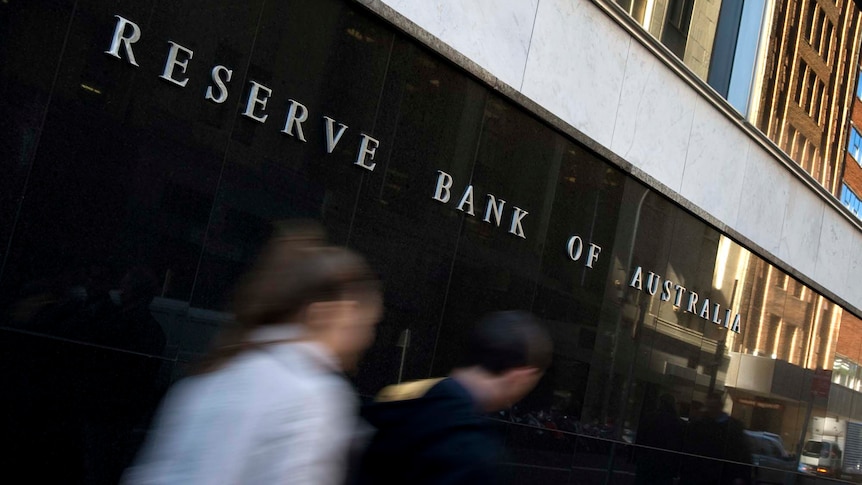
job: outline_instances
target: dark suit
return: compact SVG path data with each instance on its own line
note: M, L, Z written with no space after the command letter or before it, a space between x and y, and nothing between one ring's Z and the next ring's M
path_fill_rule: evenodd
M455 380L447 378L412 382L384 389L375 402L365 407L363 411L364 418L377 429L363 457L358 478L359 484L401 483L413 485L430 484L487 484L497 482L495 470L501 448L501 442L491 422L479 414L475 401L465 388Z

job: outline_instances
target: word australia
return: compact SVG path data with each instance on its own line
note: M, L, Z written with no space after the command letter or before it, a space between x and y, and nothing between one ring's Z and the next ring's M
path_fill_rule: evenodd
M142 32L137 24L116 14L117 21L109 49L104 53L120 59L124 56L129 64L139 68L132 45L140 40ZM193 59L194 51L170 40L163 71L159 78L184 89L190 79L185 75L189 61ZM267 102L273 91L266 86L251 79L248 95L242 115L259 123L265 123L270 115L266 113ZM228 85L233 75L234 70L221 64L211 68L211 82L204 95L205 99L216 104L223 104L229 97ZM290 98L289 105L281 132L306 143L303 125L309 117L309 109L299 102ZM373 160L379 141L361 132L357 156L354 164L372 172L376 164ZM325 139L327 153L332 153L348 127L327 116L323 116Z
M712 303L709 298L701 299L699 294L684 287L666 278L662 284L662 276L651 272L644 274L643 268L639 266L634 270L628 286L655 296L661 288L660 301L672 301L674 307L683 308L685 312L691 313L714 324L727 328L736 333L740 333L740 316L737 312L734 317L731 309L722 309L719 303Z

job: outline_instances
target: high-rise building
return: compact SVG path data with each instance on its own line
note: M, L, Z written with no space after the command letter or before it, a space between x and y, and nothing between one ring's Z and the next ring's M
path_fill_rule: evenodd
M844 159L844 167L840 197L841 202L858 217L862 218L862 200L860 196L862 192L862 60L856 72L856 89L853 97L850 118L846 126L846 149Z
M752 122L774 141L795 161L831 193L837 196L840 191L845 148L849 135L845 130L855 94L860 49L862 49L862 20L859 9L850 0L791 0L775 3L774 13L768 24L769 38L760 90L761 96L758 108L751 116Z

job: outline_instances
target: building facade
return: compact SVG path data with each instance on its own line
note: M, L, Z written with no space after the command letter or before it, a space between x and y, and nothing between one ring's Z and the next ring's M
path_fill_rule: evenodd
M844 128L848 122L855 92L857 69L862 41L862 22L859 10L854 3L849 1L840 2L810 0L797 2L777 2L770 34L760 106L752 121L821 184L834 194L839 194L847 135Z
M862 170L859 161L862 156L862 121L862 63L856 72L856 90L852 105L850 119L846 127L847 133L847 144L844 159L844 170L840 197L843 204L847 207L858 217L862 217L862 202L858 194L862 193Z
M385 318L354 382L364 397L395 381L443 375L456 363L467 325L489 310L522 309L535 313L554 334L554 364L533 394L496 420L504 429L509 458L503 465L512 483L633 483L639 472L638 449L662 395L674 396L680 418L692 423L711 392L725 396L724 409L749 430L778 436L788 452L799 454L807 440L834 440L846 446L842 423L862 419L862 285L855 284L861 263L862 223L729 102L734 86L756 78L761 39L744 41L752 60L717 52L715 38L746 38L725 28L720 2L622 2L574 0L495 2L304 1L200 2L64 0L0 4L0 122L2 126L0 196L2 369L12 393L1 413L10 469L47 482L113 483L133 457L159 399L171 383L183 377L229 320L232 288L279 219L320 219L334 241L365 253L385 282ZM823 370L833 372L824 395L817 383ZM113 303L117 288L136 298ZM709 86L723 79L727 100ZM779 472L791 477L797 465L789 460ZM749 93L740 107L763 98ZM770 472L757 461L751 474Z

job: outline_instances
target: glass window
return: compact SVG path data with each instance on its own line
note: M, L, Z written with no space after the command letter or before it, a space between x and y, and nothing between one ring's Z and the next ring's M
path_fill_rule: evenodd
M860 70L858 75L857 78L857 86L856 95L861 101L862 99L862 70Z
M842 204L849 208L858 218L862 212L862 201L846 184L842 184L841 199Z
M684 63L694 74L709 84L741 113L747 114L751 94L758 47L766 15L766 2L698 2L691 0L672 0L661 2L642 0L614 0L621 8Z
M859 163L862 164L862 158L860 158L860 150L862 150L862 137L859 132L856 128L851 126L849 140L847 150L850 155Z

